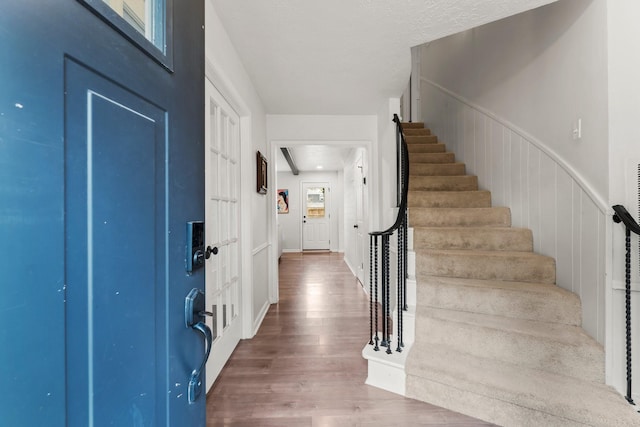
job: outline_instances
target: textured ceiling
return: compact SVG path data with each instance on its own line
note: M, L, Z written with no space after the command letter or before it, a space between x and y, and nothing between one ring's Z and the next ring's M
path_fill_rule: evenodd
M315 0L211 0L269 114L376 114L384 99L400 96L407 84L410 72L410 48L442 37L555 1L550 0Z

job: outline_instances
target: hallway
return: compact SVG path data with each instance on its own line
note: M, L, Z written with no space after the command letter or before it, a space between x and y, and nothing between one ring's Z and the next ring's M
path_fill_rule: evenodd
M367 365L361 354L368 327L369 301L344 262L342 254L328 253L314 254L284 253L279 269L280 302L270 308L255 339L241 341L218 378L207 398L207 426L287 426L327 427L332 426L443 426L474 427L492 425L435 406L405 398L364 384L367 373Z

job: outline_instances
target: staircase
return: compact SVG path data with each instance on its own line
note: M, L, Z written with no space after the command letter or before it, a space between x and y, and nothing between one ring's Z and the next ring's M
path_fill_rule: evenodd
M410 397L504 426L640 426L640 417L615 390L604 384L604 352L602 347L581 329L581 304L577 296L555 285L555 259L534 253L531 230L512 228L509 208L491 206L491 192L478 190L477 177L465 174L465 164L455 162L455 157L420 123L404 123L403 127L410 152L409 225L413 230L416 273L415 341L406 357L406 395Z

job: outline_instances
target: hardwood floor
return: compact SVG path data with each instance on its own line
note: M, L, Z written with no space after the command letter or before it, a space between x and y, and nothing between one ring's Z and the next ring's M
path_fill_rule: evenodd
M367 374L367 365L361 354L368 332L369 300L344 262L341 254L322 253L318 254L284 254L279 268L280 286L280 302L271 307L254 339L241 341L214 385L207 398L207 426L302 426L317 427L350 426L415 426L419 425L472 427L492 425L438 407L399 396L364 384Z

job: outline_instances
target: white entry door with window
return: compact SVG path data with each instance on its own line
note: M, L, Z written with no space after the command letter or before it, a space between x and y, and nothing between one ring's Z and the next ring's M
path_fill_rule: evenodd
M207 323L211 328L214 340L210 357L206 366L206 390L210 388L239 341L241 333L240 306L239 231L240 143L239 117L208 79L206 83L205 170L206 217L205 226L205 236L209 257L206 261L205 284L206 308L212 315L207 317Z
M302 183L303 205L302 232L303 238L303 250L329 250L331 230L329 203L330 195L330 185L327 183Z

